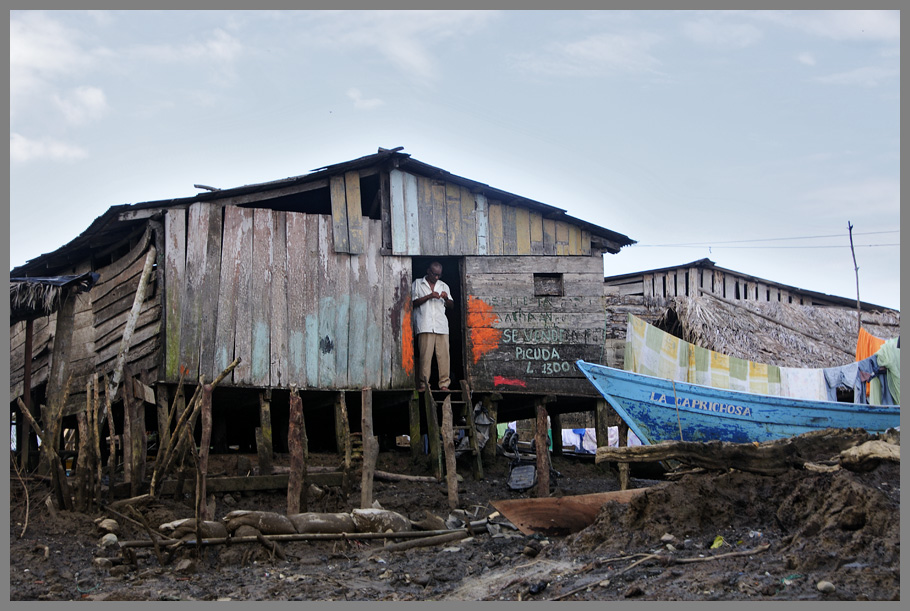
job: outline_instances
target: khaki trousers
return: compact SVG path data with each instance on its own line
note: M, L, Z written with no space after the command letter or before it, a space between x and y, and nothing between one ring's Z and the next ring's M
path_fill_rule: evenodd
M439 387L449 387L451 382L450 374L449 335L430 333L419 333L418 338L419 360L419 382L429 386L429 382L432 360L435 353L439 374Z

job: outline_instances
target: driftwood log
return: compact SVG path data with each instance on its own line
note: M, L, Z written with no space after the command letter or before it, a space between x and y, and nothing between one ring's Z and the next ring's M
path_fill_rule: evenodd
M863 429L851 428L847 429L826 429L788 438L761 443L736 443L716 441L702 442L667 442L658 444L627 447L597 447L595 462L654 462L668 460L676 460L682 463L707 469L725 470L731 468L766 475L777 475L794 468L801 469L808 463L829 460L844 451L877 438Z

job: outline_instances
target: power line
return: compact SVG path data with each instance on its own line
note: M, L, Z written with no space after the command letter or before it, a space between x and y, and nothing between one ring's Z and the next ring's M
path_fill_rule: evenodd
M639 246L665 247L690 246L712 246L720 244L740 244L748 242L759 242L776 241L797 240L842 237L846 237L846 234L829 234L827 235L791 237L733 240L727 241L700 242L692 243L694 242L672 244L642 245ZM853 235L874 235L883 234L900 233L900 230L888 230L890 231L867 232L858 232Z
M763 249L814 249L837 248L849 248L849 245L819 245L815 246L721 246L718 248ZM636 244L631 247L662 247L685 248L703 248L707 246L710 248L716 248L718 243L705 243L698 245L694 244L648 245L642 245ZM853 245L858 248L869 247L867 248L900 246L900 243L890 243L886 244ZM729 244L725 242L721 244Z

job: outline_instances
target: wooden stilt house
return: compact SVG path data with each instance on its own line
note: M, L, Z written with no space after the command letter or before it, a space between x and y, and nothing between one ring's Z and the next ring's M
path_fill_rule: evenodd
M208 190L190 197L111 207L70 243L12 270L11 277L98 273L97 285L50 318L37 320L33 359L63 359L71 375L66 413L74 413L85 406L85 381L91 374L111 375L120 355L124 368L124 391L145 405L144 423L137 423L133 434L168 435L163 419L182 375L188 384L212 380L237 357L242 360L215 389L213 447L251 450L256 428L273 428L274 451L286 451L289 389L300 389L306 412L310 446L334 450L336 434L313 434L312 430L337 431L337 405L344 400L355 424L362 389L371 388L377 434L391 436L427 428L426 418L415 406L416 359L411 317L410 284L435 260L444 265L442 279L452 287L456 304L450 316L453 381L464 380L471 401L483 400L504 418L532 417L535 404L549 400L551 413L594 409L597 394L573 366L576 359L601 360L604 343L604 256L635 242L624 235L569 216L563 210L428 166L395 148L291 178L223 190ZM49 379L35 367L29 388L24 388L23 322L11 322L11 400L30 391L34 405L46 401ZM64 328L72 339L62 351L55 344ZM141 282L148 284L140 304L133 308ZM125 356L124 330L132 326Z

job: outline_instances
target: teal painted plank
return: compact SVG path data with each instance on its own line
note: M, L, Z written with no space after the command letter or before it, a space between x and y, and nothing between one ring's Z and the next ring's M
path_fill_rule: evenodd
M307 312L305 311L306 295L313 291L307 283L306 270L307 254L306 213L288 212L286 216L287 285L287 334L288 338L287 373L286 384L295 384L302 389L306 385L306 344L305 321Z
M272 218L272 233L273 237L270 291L271 320L270 329L270 387L288 387L288 308L287 304L288 292L288 264L286 238L286 212L273 210L271 214Z
M272 233L271 210L257 207L254 211L253 224L253 253L251 286L252 300L251 371L251 383L256 386L268 386L270 381L270 318L271 310L268 296L271 281Z
M318 281L315 288L318 296L318 314L316 346L318 354L318 373L317 386L321 388L333 388L335 381L337 307L335 297L335 278L330 260L335 255L332 251L332 227L327 216L322 215L318 217L319 229L319 249L317 259L317 267Z
M392 247L393 254L398 255L403 255L407 253L407 228L405 217L404 174L400 170L394 169L390 171L390 200Z
M348 388L348 350L350 315L351 288L350 275L351 256L346 254L333 255L329 260L333 267L330 272L336 281L333 292L336 306L335 313L335 379L332 388Z
M318 293L321 279L320 275L321 271L319 261L320 253L319 248L320 240L319 235L320 217L316 215L305 215L306 237L304 273L304 303L302 311L304 319L305 378L300 382L301 388L318 386L319 346L318 307Z

